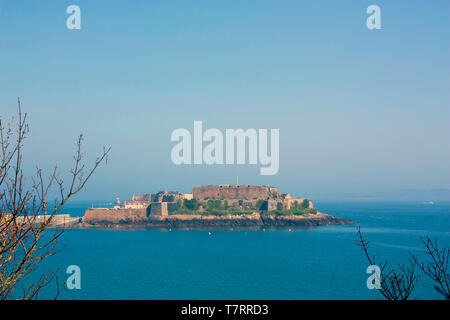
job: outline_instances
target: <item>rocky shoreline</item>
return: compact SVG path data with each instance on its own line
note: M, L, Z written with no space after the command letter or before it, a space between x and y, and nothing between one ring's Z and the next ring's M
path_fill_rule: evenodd
M221 229L250 228L252 229L310 227L330 225L338 225L355 224L355 222L347 219L343 219L322 213L302 215L275 215L261 214L257 212L247 215L226 215L222 216L206 215L170 215L166 217L142 219L137 219L133 217L113 222L105 220L89 221L90 222L83 221L76 227L83 228L114 229L215 229L213 228Z

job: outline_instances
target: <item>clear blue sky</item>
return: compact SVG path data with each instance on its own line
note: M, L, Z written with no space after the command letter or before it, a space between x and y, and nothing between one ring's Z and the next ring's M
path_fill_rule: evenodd
M31 130L27 146L27 169L36 164L49 170L56 161L67 171L71 162L76 135L85 133L85 153L91 161L105 143L113 148L107 166L101 167L79 199L110 199L117 196L124 200L130 196L163 189L189 191L192 185L233 183L237 174L242 184L268 184L295 195L341 192L365 192L407 188L422 189L450 187L450 162L449 125L450 115L449 20L449 1L380 1L376 0L308 1L253 0L239 1L8 1L0 0L0 108L2 116L7 117L15 112L17 95L22 97L24 110L28 112ZM193 120L203 120L205 128L280 128L280 170L276 176L259 176L259 166L174 166L170 159L170 134L176 127L192 130ZM366 27L366 7L377 3L381 8L382 30L369 31ZM67 5L81 6L82 30L68 30L65 26Z

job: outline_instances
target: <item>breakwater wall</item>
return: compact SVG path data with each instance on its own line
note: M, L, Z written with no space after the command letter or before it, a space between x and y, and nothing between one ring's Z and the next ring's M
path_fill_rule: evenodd
M118 209L114 208L91 208L86 210L85 215L82 219L83 224L92 225L98 225L121 224L141 224L147 222L147 208L122 208Z

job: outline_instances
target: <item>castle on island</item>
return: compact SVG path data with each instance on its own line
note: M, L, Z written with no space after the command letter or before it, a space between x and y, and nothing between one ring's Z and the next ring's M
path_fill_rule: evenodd
M289 194L280 194L276 188L272 187L253 185L207 185L209 186L192 187L192 193L180 193L176 191L160 191L155 194L145 194L141 196L133 196L131 200L125 201L121 204L118 198L114 209L145 208L149 208L150 217L154 216L163 217L168 215L170 204L182 203L193 199L201 201L215 200L219 200L223 206L227 205L232 208L238 209L240 208L245 209L257 207L257 202L261 203L261 210L274 210L281 205L284 209L290 209L293 203L303 203L304 198L294 198ZM312 202L309 200L308 208L312 208Z
M281 194L276 188L262 185L224 185L204 185L192 188L192 193L180 193L176 191L160 191L154 194L146 194L139 196L134 195L131 200L127 200L122 203L117 199L114 208L91 208L87 210L83 219L86 221L109 221L113 222L126 221L134 222L152 219L163 219L173 213L179 212L183 208L187 208L200 213L205 210L206 204L219 208L238 211L253 210L269 211L276 210L289 210L294 207L313 208L313 204L310 200L303 198L297 198L293 197L289 194ZM196 203L203 204L196 207Z

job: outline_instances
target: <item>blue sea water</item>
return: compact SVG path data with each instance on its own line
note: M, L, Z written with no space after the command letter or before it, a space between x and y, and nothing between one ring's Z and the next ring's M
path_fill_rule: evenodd
M375 290L369 290L366 285L368 263L356 241L356 225L346 225L287 230L203 230L199 231L167 230L115 230L75 229L65 231L60 241L61 252L49 259L43 269L59 269L59 279L67 279L66 268L70 265L78 265L81 270L81 290L64 290L58 298L63 299L382 299L381 295ZM406 262L410 252L423 257L423 247L420 237L436 238L441 245L450 245L450 203L437 203L433 205L421 203L316 202L315 206L322 212L353 220L360 225L365 236L370 242L370 248L380 261L389 260L391 266ZM441 299L440 295L434 291L432 284L422 273L412 297L420 299ZM90 204L84 203L74 203L64 209L74 215L81 215ZM41 292L39 298L53 298L55 288L50 286Z

